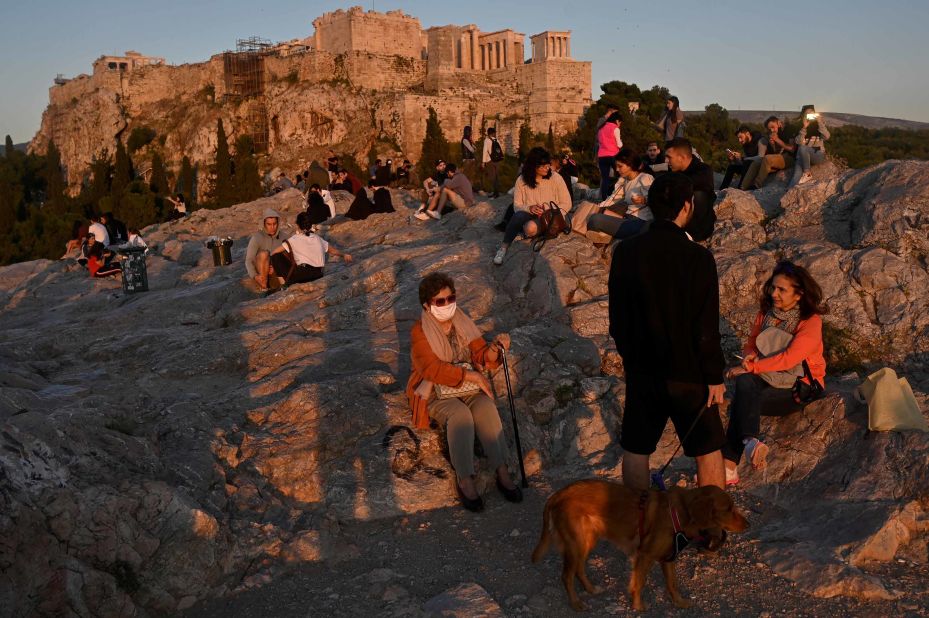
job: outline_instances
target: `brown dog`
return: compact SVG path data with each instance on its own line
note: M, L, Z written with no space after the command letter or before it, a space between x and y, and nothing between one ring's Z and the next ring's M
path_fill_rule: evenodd
M678 591L673 561L675 532L671 511L676 513L682 532L691 539L701 536L709 540L708 547L712 551L721 547L726 531L740 532L748 528L748 521L736 510L730 495L715 486L687 489L673 488L666 492L637 490L612 482L600 480L582 480L571 484L553 494L545 505L541 538L532 555L532 561L537 562L545 555L553 538L563 557L562 579L572 607L578 611L585 609L576 592L574 582L576 576L588 593L595 594L601 591L588 580L585 570L588 554L602 537L608 539L633 558L633 566L628 588L634 610L644 610L641 595L649 570L655 561L661 562L668 593L676 606L684 608L692 604Z

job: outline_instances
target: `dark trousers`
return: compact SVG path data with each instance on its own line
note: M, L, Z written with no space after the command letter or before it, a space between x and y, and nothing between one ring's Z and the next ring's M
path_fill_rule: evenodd
M598 157L598 165L600 176L600 201L606 200L612 193L615 180L610 177L610 173L614 165L614 157Z
M727 438L726 445L721 449L725 459L737 463L741 460L744 449L743 439L759 438L761 416L785 416L802 410L803 406L794 402L791 389L775 389L758 376L753 374L741 374L735 380L735 394L729 409L729 422L726 434Z
M291 284L309 282L321 278L324 274L323 269L305 264L298 265L294 268L289 277L287 275L291 268L290 260L282 253L278 253L271 256L271 264L276 275L285 278L285 284Z
M498 170L499 162L493 161L489 161L484 164L482 169L483 181L485 191L489 190L488 183L492 189L492 195L499 195L499 189L498 185L499 181L498 176Z
M743 161L736 163L731 163L727 168L723 179L719 189L721 190L730 186L734 176L738 175L741 180L748 172L752 162L743 160Z
M504 234L503 243L507 245L511 244L522 231L526 223L537 218L528 211L515 211L508 223Z

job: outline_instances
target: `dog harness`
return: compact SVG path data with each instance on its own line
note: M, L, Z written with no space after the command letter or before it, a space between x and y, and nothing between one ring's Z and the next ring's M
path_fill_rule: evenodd
M699 536L692 539L686 536L681 525L676 509L674 509L669 500L668 507L674 533L672 544L672 549L669 555L662 559L662 562L673 562L685 548L693 542L701 542L705 540L705 537ZM639 503L639 518L638 527L640 543L644 541L646 532L645 527L645 516L648 500L650 495L648 491L644 491L640 494Z

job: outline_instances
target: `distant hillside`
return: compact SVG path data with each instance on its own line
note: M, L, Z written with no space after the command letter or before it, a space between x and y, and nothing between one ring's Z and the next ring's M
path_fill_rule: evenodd
M829 120L829 126L838 127L849 125L855 125L871 129L898 128L909 130L929 130L929 123L898 119L833 112L823 112L824 116ZM772 114L782 118L786 117L799 116L798 110L784 111L756 110L736 110L728 109L730 117L737 119L742 122L760 124ZM684 112L688 114L701 114L701 111Z
M26 152L27 147L28 143L21 143L19 144L14 144L14 148L22 152ZM6 149L4 144L0 144L0 156L5 156L6 152L5 153Z

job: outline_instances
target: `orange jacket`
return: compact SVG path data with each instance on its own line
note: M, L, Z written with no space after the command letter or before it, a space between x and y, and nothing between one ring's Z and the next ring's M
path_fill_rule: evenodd
M824 354L822 332L822 321L819 315L815 314L809 318L800 321L796 333L787 348L782 352L766 358L750 361L748 365L751 372L755 374L774 371L786 371L806 360L815 379L824 385L824 380L826 372L826 365ZM764 320L764 313L759 312L754 323L752 330L744 347L745 354L759 354L756 345L756 340L761 331Z
M414 391L424 379L439 384L450 386L459 386L464 382L466 370L453 364L440 360L431 347L422 328L421 321L417 321L412 328L411 337L411 373L406 390L412 411L412 419L415 429L429 428L429 418L427 410L427 400L417 395ZM490 362L485 359L490 346L481 336L471 341L469 345L472 363L476 366L494 370L500 362Z

